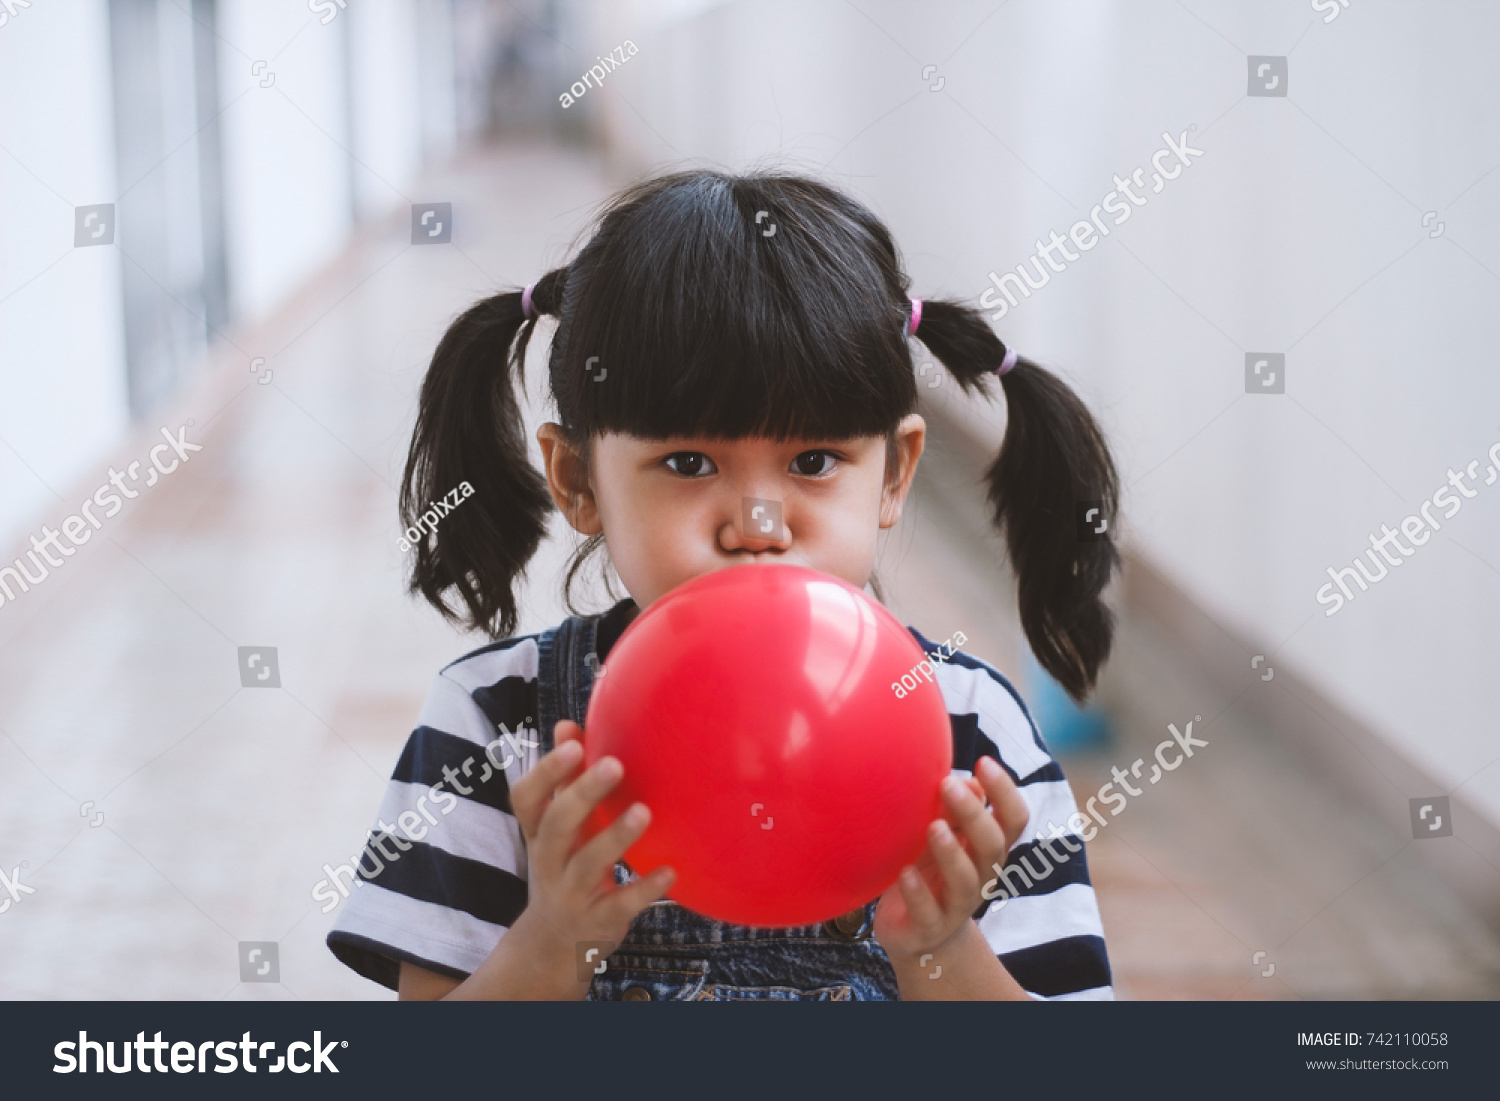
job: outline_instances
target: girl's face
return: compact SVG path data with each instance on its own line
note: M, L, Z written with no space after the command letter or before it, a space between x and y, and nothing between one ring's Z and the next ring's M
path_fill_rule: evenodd
M612 433L596 437L589 488L571 497L567 488L580 462L554 422L542 425L537 431L552 497L577 531L590 535L603 531L613 567L641 610L681 583L721 568L767 561L794 563L829 573L863 589L872 573L878 532L897 523L924 445L925 421L914 413L901 420L895 435L897 467L890 485L885 482L886 444L884 436L778 442L760 437L723 441L677 437L662 441ZM769 512L762 511L751 521L749 499L780 504L780 531L760 532Z

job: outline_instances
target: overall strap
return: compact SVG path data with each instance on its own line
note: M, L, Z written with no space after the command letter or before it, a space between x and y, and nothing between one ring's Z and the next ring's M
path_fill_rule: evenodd
M539 737L542 753L550 752L553 747L554 725L562 718L582 724L593 682L593 671L585 656L594 652L599 615L584 617L572 616L556 627L543 632L538 638L539 663L537 684Z

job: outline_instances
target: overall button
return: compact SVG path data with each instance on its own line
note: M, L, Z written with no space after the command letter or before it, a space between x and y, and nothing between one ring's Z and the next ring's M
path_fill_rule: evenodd
M653 1000L651 992L644 987L636 985L632 985L625 990L622 995L622 1000L627 1001L644 1001Z
M861 907L838 917L824 922L825 931L831 936L847 940L857 939L866 924L866 909Z

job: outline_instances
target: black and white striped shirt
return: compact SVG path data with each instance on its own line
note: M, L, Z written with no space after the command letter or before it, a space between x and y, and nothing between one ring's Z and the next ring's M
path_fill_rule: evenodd
M476 650L440 671L395 769L368 844L356 864L359 890L348 889L356 870L345 864L315 898L347 901L327 939L333 953L360 974L395 989L401 960L462 980L479 967L527 904L527 854L520 825L510 810L509 788L550 746L550 731L558 718L584 715L593 674L588 657L601 662L635 610L628 598L600 616L571 618L555 629L507 639ZM1077 809L1073 794L1014 687L999 671L959 650L951 654L909 628L925 653L944 655L931 663L952 723L955 774L969 776L980 755L995 757L1016 782L1030 810L1030 822L1009 853L1003 876L977 917L979 928L1010 973L1027 992L1048 999L1109 999L1114 996L1100 918L1081 839L1065 825Z

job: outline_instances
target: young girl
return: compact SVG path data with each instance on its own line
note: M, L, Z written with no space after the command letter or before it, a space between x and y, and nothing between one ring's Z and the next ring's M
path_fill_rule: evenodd
M348 901L327 941L342 962L411 999L999 999L1112 997L1110 972L1071 791L1010 681L986 663L913 634L931 661L951 717L955 764L923 858L877 900L823 924L784 929L749 928L708 919L669 901L670 867L639 878L620 858L649 825L651 809L638 803L585 843L581 825L623 773L608 756L582 771L581 726L593 681L629 620L675 586L712 570L780 561L810 566L871 590L878 532L897 523L925 441L909 338L919 338L966 391L989 395L998 375L1009 413L1003 447L987 473L989 499L1018 577L1022 627L1039 662L1077 699L1086 695L1110 649L1114 618L1099 597L1119 559L1110 534L1119 483L1095 420L1060 380L1002 345L979 314L957 301L912 299L889 230L866 208L823 184L795 176L694 171L648 180L617 197L576 259L525 289L484 299L456 320L439 344L425 379L400 502L403 522L419 527L411 586L448 616L500 639L452 663L438 674L355 870L344 864L333 881ZM535 553L554 503L586 540L572 560L564 590L600 543L629 595L601 615L575 615L550 630L518 637L513 583ZM558 319L547 366L559 420L538 429L546 477L529 462L514 382L539 317ZM747 524L748 499L780 504L780 525ZM428 507L468 482L461 508Z

